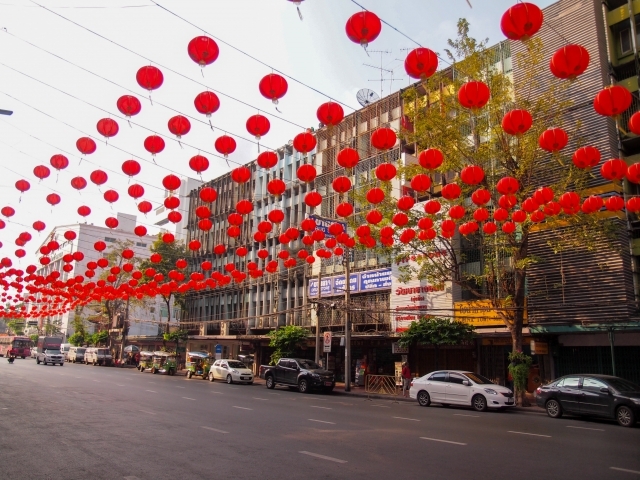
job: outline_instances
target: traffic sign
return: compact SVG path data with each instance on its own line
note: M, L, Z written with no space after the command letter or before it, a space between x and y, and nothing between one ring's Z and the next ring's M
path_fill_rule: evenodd
M330 331L328 331L323 333L323 352L326 353L330 353L331 351L331 347L332 335Z

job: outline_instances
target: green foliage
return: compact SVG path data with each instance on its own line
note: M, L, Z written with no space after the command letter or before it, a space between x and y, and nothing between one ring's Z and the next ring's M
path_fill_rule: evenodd
M532 363L532 359L530 356L526 355L520 351L514 351L509 354L508 358L510 362L508 369L513 379L515 392L520 394L525 392L527 387L529 372Z
M85 342L85 337L84 333L76 332L70 336L68 340L68 342L75 346L80 346L84 344Z
M428 317L412 323L408 329L402 333L398 343L402 346L407 347L414 345L431 345L435 346L448 345L459 345L468 342L473 338L474 330L472 326L462 322L453 321L447 318Z
M177 330L172 332L163 334L163 339L168 342L174 342L178 345L178 342L187 340L188 338L188 331L184 330Z
M37 345L39 337L39 335L38 334L34 334L29 336L30 339L34 345Z
M269 346L275 348L275 349L271 356L271 364L276 364L281 357L287 357L292 355L297 347L303 343L308 335L309 332L305 329L294 325L291 325L269 332L270 342Z
M45 323L43 327L44 332L45 336L50 336L55 335L60 333L60 325L57 323Z
M102 330L91 335L86 338L86 343L93 346L99 346L106 343L109 337L108 331Z
M11 333L15 335L19 336L24 334L25 324L25 320L23 319L14 319L7 321L6 324Z

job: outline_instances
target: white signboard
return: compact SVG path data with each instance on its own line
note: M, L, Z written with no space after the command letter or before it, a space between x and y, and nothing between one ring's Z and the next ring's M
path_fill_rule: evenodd
M323 352L328 353L332 352L331 351L332 334L331 331L328 331L323 333Z

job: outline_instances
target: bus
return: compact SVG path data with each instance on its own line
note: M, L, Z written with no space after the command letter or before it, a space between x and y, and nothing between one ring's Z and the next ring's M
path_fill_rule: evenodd
M20 336L0 335L0 357L12 354L17 357L21 357L23 359L31 354L30 350L31 348L31 338L24 336Z

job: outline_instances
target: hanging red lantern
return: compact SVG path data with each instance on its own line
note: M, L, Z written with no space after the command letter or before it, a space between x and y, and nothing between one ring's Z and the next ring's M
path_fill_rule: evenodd
M86 181L83 177L79 176L71 179L71 186L78 191L83 189L87 186L87 182Z
M448 200L454 200L460 197L461 193L461 188L456 184L452 183L443 186L441 191L442 197Z
M389 163L382 163L376 167L375 174L377 178L381 181L390 181L396 176L397 170L393 164Z
M264 234L267 234L271 232L273 228L273 225L268 221L262 221L258 223L257 227L258 231Z
M152 204L147 201L143 201L138 204L138 209L141 213L145 214L150 212L152 209Z
M495 221L499 221L501 222L507 220L509 216L509 212L506 209L500 208L494 210L493 217Z
M30 185L28 181L23 179L16 181L15 185L16 189L22 193L26 192L30 189ZM86 182L85 180L85 184L86 186Z
M190 131L191 127L190 121L185 117L181 115L177 115L169 119L168 123L168 127L169 131L173 134L179 139Z
M104 199L109 203L113 203L117 201L119 198L119 194L115 190L111 190L111 189L106 191L103 195Z
M40 232L46 229L46 226L44 222L40 221L35 221L32 226L33 226L33 229L39 232Z
M572 44L568 44L558 49L553 55L550 61L550 69L552 74L558 78L565 79L574 80L586 70L590 61L590 57L588 51L580 45Z
M128 187L128 195L133 198L136 199L141 198L144 194L144 189L141 185L137 184L133 184Z
M199 113L204 114L209 117L219 109L220 105L220 101L218 97L214 92L209 91L205 91L200 93L195 97L194 101L194 105L196 109Z
M365 49L368 45L368 44L377 38L381 31L382 25L378 16L372 12L368 11L362 11L356 13L349 18L346 24L345 28L347 36L352 42L361 44Z
M241 225L243 221L242 216L238 213L231 213L227 216L227 220L230 225L234 225L237 226Z
M52 167L59 171L66 168L69 164L68 158L63 155L59 154L54 154L50 159L50 163Z
M181 202L180 201L179 197L175 196L169 196L164 199L164 205L166 209L173 210L179 207Z
M236 150L236 141L231 137L227 135L223 135L215 140L214 146L217 152L225 156L225 158Z
M632 102L632 96L628 89L619 85L615 85L613 86L605 87L594 97L594 108L597 113L604 116L616 116L622 113L629 108Z
M304 201L306 205L312 208L314 208L318 206L322 203L322 198L321 194L315 191L311 191L306 194L304 198Z
M431 185L431 180L429 176L425 174L417 174L411 179L410 184L411 188L415 191L419 193L424 192L430 189Z
M481 183L485 176L483 169L479 166L472 165L463 168L460 173L460 178L462 182L468 185L476 185Z
M251 201L244 199L246 200L240 200L236 205L236 210L239 214L243 215L247 215L252 212L253 212L254 207Z
M76 142L76 147L82 154L87 155L94 153L96 150L96 144L94 140L88 137L80 137Z
M105 221L105 225L110 229L114 229L118 227L119 223L116 217L108 217Z
M455 205L450 208L448 213L451 218L454 219L459 219L463 218L466 213L465 209L463 206L459 205Z
M425 213L433 215L439 212L441 208L441 204L436 200L430 200L425 203L424 207Z
M559 197L559 203L562 208L566 210L572 210L580 206L580 199L579 195L574 192L566 192Z
M50 176L50 169L44 165L39 165L35 167L34 168L33 172L36 177L41 180L46 178Z
M257 158L257 163L261 168L265 169L269 169L277 165L278 161L278 157L276 153L271 151L266 151L259 154Z
M538 32L542 25L543 21L543 13L541 9L532 3L520 2L508 9L502 16L500 25L503 33L506 37L512 40L520 40L525 41Z
M527 217L527 213L523 210L517 210L513 212L512 211L511 217L513 221L517 223L521 223L525 221Z
M340 104L330 101L320 105L317 111L317 117L320 122L324 125L331 127L339 124L343 120L344 116L344 110Z
M592 195L585 199L582 205L582 209L583 213L587 214L591 214L600 211L604 205L603 199L596 195Z
M407 56L404 63L405 70L410 77L424 81L425 80L433 75L437 69L438 65L438 58L435 52L427 48L420 47L411 51Z
M96 127L99 133L108 139L116 135L119 131L119 127L116 121L112 119L108 118L104 118L99 120Z
M539 204L532 198L526 198L522 203L522 209L528 213L532 213L535 211L539 209Z
M398 199L397 204L398 209L401 210L406 211L412 209L415 204L415 200L410 196L405 195Z
M478 189L472 193L471 198L472 202L476 205L481 206L487 204L491 199L491 194L488 190L484 189Z
M640 183L640 163L634 163L627 168L626 176L627 180L631 182L636 184Z
M377 187L373 187L367 191L366 196L367 201L372 204L377 204L381 203L384 199L385 198L385 194L383 190L382 189Z
M140 173L141 167L139 163L135 160L125 160L122 165L121 168L124 174L130 177L134 176Z
M15 216L15 211L12 207L8 206L4 206L0 211L1 214L8 218L13 216L14 214Z
M240 236L241 232L240 228L237 226L233 226L233 225L227 228L227 235L231 238L235 238ZM199 222L202 223L201 229L205 230L209 230L212 226L212 222L208 219L204 219Z
M107 182L108 178L107 174L104 171L100 170L94 170L90 175L90 179L95 185L100 186Z
M490 217L489 212L487 209L483 208L479 208L474 211L473 216L474 220L478 221L479 222L485 221Z
M596 147L590 146L585 146L577 149L572 158L574 165L579 168L585 169L589 169L595 166L600 162L601 156L600 151Z
M198 221L198 228L203 231L208 231L213 227L213 223L210 219L206 218L204 218Z
M564 129L558 128L550 128L541 133L538 143L540 147L544 150L550 152L556 152L563 149L567 145L568 141L568 136Z
M304 132L296 135L293 140L293 145L296 150L304 155L305 155L312 151L316 147L317 143L316 139L314 135L308 132Z
M204 202L207 203L211 203L217 199L218 195L216 190L211 187L205 187L200 190L199 195L200 199Z
M554 199L554 194L553 190L549 187L540 187L533 193L533 198L539 205L543 205L549 202Z
M168 213L167 218L169 221L175 224L180 222L182 219L182 214L179 212L174 210Z
M199 174L205 171L209 168L209 160L205 157L201 155L197 155L192 157L189 161L189 167L194 171Z
M280 75L271 73L263 77L259 83L259 90L262 96L270 100L275 104L278 104L278 100L282 98L287 92L288 88L288 84L285 78Z
M357 150L350 148L344 148L338 152L336 159L337 163L344 168L351 168L355 167L358 163L360 159Z
M512 194L504 194L506 195L501 195L498 200L498 205L502 208L509 210L513 208L518 204L518 200L516 196Z
M422 167L428 170L433 170L438 168L443 164L444 157L441 151L435 148L431 148L421 152L418 157L419 162Z
M502 128L507 134L514 135L521 135L527 132L531 128L533 121L531 114L527 110L518 109L509 111L505 114L502 120Z
M161 136L153 135L147 137L144 142L144 148L150 153L154 156L164 150L165 146L165 143Z
M180 178L175 175L171 174L169 174L163 178L162 183L166 190L172 191L176 190L180 187L181 183L181 182Z
M251 177L251 171L246 167L242 166L236 168L232 170L231 175L231 179L236 183L241 184L245 183L249 181Z
M340 194L344 194L350 190L352 185L350 179L345 176L339 176L334 179L332 183L332 187L334 191Z
M394 214L392 218L392 223L398 227L402 227L408 223L409 219L407 215L403 212L399 212L395 214Z
M267 218L268 216L269 222L270 221L275 224L279 224L283 221L284 221L285 216L283 211L278 209L275 209L268 213Z
M626 202L626 208L628 212L632 213L636 213L636 214L640 212L640 197L630 197Z
M621 159L611 159L604 162L601 168L600 172L602 177L608 180L622 180L625 176L627 172L627 165L625 161Z
M505 177L500 179L496 185L496 190L500 193L504 195L511 194L515 194L519 190L520 186L519 182L516 178L512 177Z
M315 167L310 164L303 164L298 168L297 173L297 178L301 181L305 183L309 183L313 181L316 177L317 173Z
M384 151L388 150L394 147L397 141L397 137L395 132L389 128L377 128L371 135L371 144L375 148L379 150Z
M485 106L488 102L490 98L490 89L485 83L478 81L469 81L461 86L458 92L458 102L464 107L473 110L477 110Z
M432 219L427 217L425 217L420 219L417 223L418 227L423 230L427 230L433 227L434 223Z
M271 195L278 196L282 195L286 191L286 186L285 182L277 178L270 180L267 184L267 190Z
M134 232L137 236L142 237L146 235L147 233L147 229L146 227L142 225L139 225L134 228Z
M558 214L562 209L561 205L557 202L553 201L550 201L550 202L545 205L544 205L542 210L546 216L554 216Z
M85 217L91 214L91 210L90 207L86 206L83 205L83 206L78 207L77 212L80 216Z
M350 203L346 202L345 202L338 204L335 211L338 216L341 217L345 218L349 216L353 213L353 207Z
M50 205L54 206L60 203L61 199L61 197L57 194L53 193L48 195L47 194L46 200Z
M267 117L257 114L250 117L249 118L246 123L246 127L247 131L251 134L258 140L269 132L270 128L270 123Z
M189 57L202 68L214 62L218 58L219 52L219 48L216 42L212 39L206 36L197 36L190 41L187 48Z
M502 231L506 234L510 234L514 233L516 229L516 225L514 222L508 221L502 225Z
M137 83L143 88L149 91L149 92L158 88L162 85L164 79L161 71L156 67L150 65L141 67L137 72L136 77Z
M117 107L120 112L124 115L129 118L140 113L141 109L141 104L139 100L134 96L130 95L124 95L117 99Z

